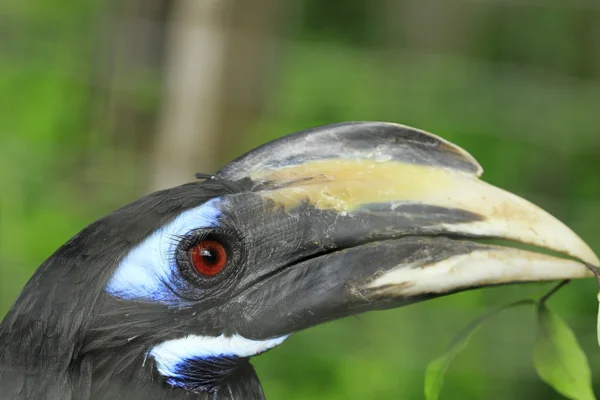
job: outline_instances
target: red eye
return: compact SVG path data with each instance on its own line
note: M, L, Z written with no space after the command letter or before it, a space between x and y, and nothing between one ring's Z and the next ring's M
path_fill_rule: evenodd
M207 276L214 276L223 270L227 263L227 252L221 243L211 240L204 240L193 247L190 251L190 257L193 267L201 274Z

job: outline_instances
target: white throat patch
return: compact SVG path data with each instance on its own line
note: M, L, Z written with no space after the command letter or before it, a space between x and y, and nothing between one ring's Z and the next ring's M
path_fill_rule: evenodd
M206 359L226 356L243 358L257 355L266 351L282 343L289 335L265 340L251 340L235 334L231 336L221 335L217 337L208 336L190 335L183 338L166 341L155 346L147 354L155 360L159 373L164 376L172 378L178 378L180 374L178 370L187 360L198 359Z

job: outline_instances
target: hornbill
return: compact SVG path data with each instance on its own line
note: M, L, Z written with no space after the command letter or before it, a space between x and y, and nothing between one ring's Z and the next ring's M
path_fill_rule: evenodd
M517 282L560 280L591 276L584 264L600 265L597 256L575 233L549 214L521 198L479 180L483 168L466 151L434 135L402 125L376 122L356 122L331 125L295 133L257 148L200 181L150 194L89 225L54 253L35 273L0 325L0 398L5 399L262 399L265 395L248 359L280 344L292 333L320 323L363 312L397 307L473 288ZM529 244L532 251L490 244L480 238L501 238L506 242ZM561 256L545 254L544 248Z

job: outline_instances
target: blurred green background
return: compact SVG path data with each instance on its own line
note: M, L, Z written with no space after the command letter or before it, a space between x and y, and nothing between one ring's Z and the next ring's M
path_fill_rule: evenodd
M112 210L155 189L192 180L194 171L210 172L250 148L287 133L317 125L349 120L386 120L414 126L439 134L467 149L483 164L487 181L532 200L567 223L598 252L600 246L600 3L596 0L357 0L335 1L311 0L87 0L10 0L0 5L0 316L4 315L35 268L81 228ZM442 353L453 337L468 322L493 307L546 292L549 284L530 284L468 292L396 310L373 313L328 324L294 335L282 346L254 360L268 399L422 399L423 377L427 363ZM535 328L534 309L514 309L488 323L450 368L442 399L561 399L537 378L530 358ZM600 394L600 360L595 330L596 306L594 281L571 283L549 302L573 327L591 362L596 392Z

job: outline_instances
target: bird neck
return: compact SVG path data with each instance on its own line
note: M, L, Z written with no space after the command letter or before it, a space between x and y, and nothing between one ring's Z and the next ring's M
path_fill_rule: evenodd
M235 399L264 400L264 394L257 376L252 366L247 359L236 359L229 357L206 359L191 359L179 364L167 377L157 367L155 360L150 357L134 355L138 352L126 352L120 353L118 358L106 359L104 355L97 354L94 361L95 367L93 375L91 393L104 393L106 399L110 398L145 399L192 399L196 400Z

